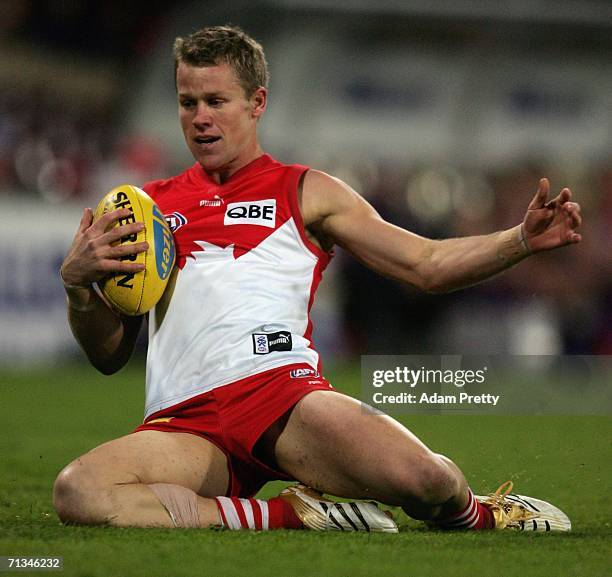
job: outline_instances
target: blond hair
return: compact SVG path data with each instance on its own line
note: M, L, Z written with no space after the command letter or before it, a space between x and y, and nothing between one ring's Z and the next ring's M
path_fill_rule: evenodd
M179 63L200 67L213 66L226 63L232 67L247 97L251 96L258 87L267 87L269 79L267 64L262 46L238 27L230 26L205 27L185 37L177 37L174 42L173 53L175 61L175 77Z

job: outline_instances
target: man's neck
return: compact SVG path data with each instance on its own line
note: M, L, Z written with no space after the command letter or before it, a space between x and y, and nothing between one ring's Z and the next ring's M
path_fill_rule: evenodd
M222 185L237 172L264 154L264 152L258 144L252 153L242 158L237 158L231 161L224 166L214 170L207 170L203 167L208 176L216 183Z

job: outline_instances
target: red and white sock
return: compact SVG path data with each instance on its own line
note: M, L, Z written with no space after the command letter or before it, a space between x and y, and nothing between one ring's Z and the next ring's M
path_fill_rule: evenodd
M485 506L476 500L471 490L468 489L469 495L468 502L465 508L458 512L443 520L436 521L436 525L445 529L467 529L471 530L490 529L494 528L495 522L492 512Z
M267 501L250 498L224 497L215 497L224 527L232 530L249 529L253 530L288 529L300 529L304 526L288 502L278 497Z

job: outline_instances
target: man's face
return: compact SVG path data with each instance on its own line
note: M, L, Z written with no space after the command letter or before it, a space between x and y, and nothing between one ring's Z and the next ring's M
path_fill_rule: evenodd
M231 174L261 154L257 141L256 129L257 119L264 113L266 102L266 88L260 88L248 99L231 66L225 63L216 66L196 67L180 63L177 69L177 86L180 121L187 145L196 161L200 163L207 172Z

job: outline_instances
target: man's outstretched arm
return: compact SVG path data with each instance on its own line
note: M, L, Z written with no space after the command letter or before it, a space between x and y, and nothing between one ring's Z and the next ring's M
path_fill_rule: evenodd
M386 222L378 214L363 198L341 181L318 171L309 171L305 177L302 198L302 208L305 224L347 250L366 265L381 274L413 285L428 292L449 292L480 282L512 266L531 254L579 242L582 237L575 231L581 225L580 206L571 201L571 191L564 188L555 199L548 201L549 184L547 179L542 179L537 192L530 204L522 223L511 229L487 235L441 240L427 239Z

